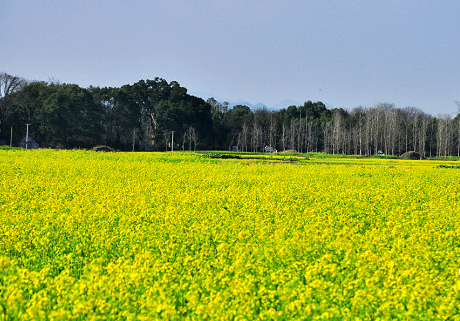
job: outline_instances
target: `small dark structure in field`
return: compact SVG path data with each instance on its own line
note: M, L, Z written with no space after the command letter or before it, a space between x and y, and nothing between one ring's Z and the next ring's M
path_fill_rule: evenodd
M111 147L103 145L99 145L94 147L90 150L94 151L99 152L101 151L104 152L110 152L114 151Z
M408 151L400 156L401 159L414 160L420 160L424 158L418 153L414 151Z
M264 148L264 152L269 153L277 153L277 150L274 148L270 146L265 146Z
M20 143L20 147L30 149L38 149L40 147L38 143L33 140L32 138L28 137L27 140L27 145L26 142L26 138L23 138Z

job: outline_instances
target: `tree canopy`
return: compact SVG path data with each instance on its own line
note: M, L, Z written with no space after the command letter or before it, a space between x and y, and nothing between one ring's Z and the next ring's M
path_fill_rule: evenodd
M206 101L187 93L187 89L175 81L170 82L158 77L115 88L109 87L95 87L83 88L75 84L64 84L49 82L29 82L20 77L0 73L0 142L9 142L13 136L12 144L17 145L25 135L25 124L30 124L29 135L43 147L62 148L90 148L96 145L107 145L120 150L136 150L201 149L227 150L235 148L246 151L264 151L267 146L280 150L294 149L300 152L322 152L369 155L376 154L386 154L399 155L412 150L424 156L460 155L460 119L446 116L433 117L414 107L398 108L391 104L377 104L371 107L357 107L350 111L342 108L328 109L323 102L306 101L303 105L274 110L263 109L253 110L243 104L230 107L228 103L210 98ZM174 146L172 140L174 134Z

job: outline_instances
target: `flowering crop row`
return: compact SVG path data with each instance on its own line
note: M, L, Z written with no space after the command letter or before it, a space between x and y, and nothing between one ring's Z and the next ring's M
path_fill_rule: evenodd
M336 159L306 160L295 164L274 162L208 159L194 153L95 153L87 151L0 150L0 320L27 319L115 319L138 320L171 319L299 319L312 320L445 319L460 320L460 169L438 167L455 163L421 161Z

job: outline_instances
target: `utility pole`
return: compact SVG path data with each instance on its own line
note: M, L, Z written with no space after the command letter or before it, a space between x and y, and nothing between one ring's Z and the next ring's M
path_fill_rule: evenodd
M12 147L12 143L13 131L13 126L11 126L10 129L10 147Z
M136 129L133 129L133 139L132 148L132 152L134 152L135 148L135 141Z
M27 126L26 133L26 140L25 144L27 150L28 148L28 139L29 125L31 125L27 123L26 126Z
M171 147L171 151L174 151L174 131L172 131L172 138Z

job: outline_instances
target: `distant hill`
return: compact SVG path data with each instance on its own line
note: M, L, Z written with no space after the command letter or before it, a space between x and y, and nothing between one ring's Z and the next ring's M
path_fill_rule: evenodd
M264 109L271 109L271 108L264 104L260 102L256 104L253 104L249 102L245 101L241 99L236 99L238 100L230 101L229 102L229 106L232 107L236 106L237 105L244 105L250 107L251 110Z
M253 110L261 109L265 108L271 110L279 110L283 108L286 108L293 105L298 106L302 105L303 103L290 99L284 100L272 106L266 104L261 102L254 104L240 98L232 100L230 99L223 99L222 97L218 97L210 93L202 92L190 92L190 94L201 98L205 100L209 98L214 97L217 101L222 102L229 102L229 107L233 107L237 105L244 105L249 107Z
M261 102L254 104L251 103L240 99L228 103L230 107L232 107L236 105L245 105L251 108L251 110L263 109L264 108L271 110L279 110L283 108L286 108L293 105L295 106L299 106L303 105L303 103L290 99L284 100L272 106L269 106Z

